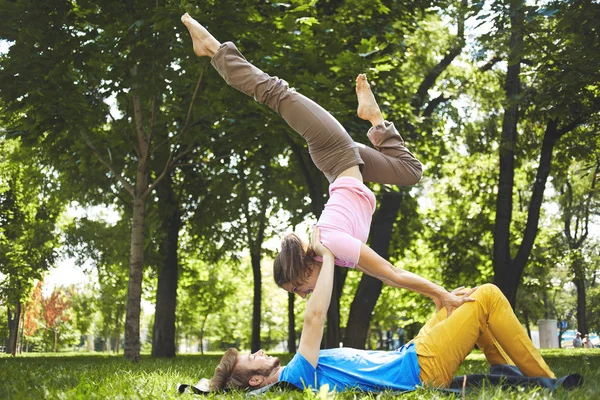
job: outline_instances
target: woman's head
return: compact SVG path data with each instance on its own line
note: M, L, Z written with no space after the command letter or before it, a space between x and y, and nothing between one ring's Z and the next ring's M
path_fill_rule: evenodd
M314 269L318 266L313 259L315 255L308 245L303 242L296 234L292 233L287 235L282 239L281 250L275 258L273 269L274 280L278 286L283 288L288 291L296 293L304 298L314 287L314 282L319 273ZM293 289L308 283L308 287L301 292Z

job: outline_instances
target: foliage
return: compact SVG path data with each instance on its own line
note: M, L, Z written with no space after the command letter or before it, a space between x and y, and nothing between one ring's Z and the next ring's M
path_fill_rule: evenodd
M239 302L234 300L240 293L236 293L236 285L233 274L227 274L227 267L213 264L210 269L193 260L188 260L184 265L180 278L180 284L178 296L178 329L179 335L189 341L190 339L199 342L198 351L204 353L205 349L203 341L208 338L217 336L219 342L235 342L239 336L235 316L226 314L228 303L235 303L239 308ZM228 321L228 330L220 334L215 325L218 320Z
M52 178L52 169L46 169L40 164L35 151L23 148L18 140L2 140L0 144L0 213L0 297L5 304L12 304L25 300L33 286L35 279L40 279L43 273L52 266L57 255L58 240L55 230L55 224L63 206L59 192L60 188Z
M42 315L46 332L52 332L54 337L53 344L53 351L56 352L58 340L63 328L67 326L67 322L71 320L71 292L62 287L55 287L49 297L42 299Z
M72 289L72 297L71 301L75 319L75 325L82 335L88 334L94 322L95 317L96 305L97 302L93 288L89 285L86 287Z
M24 317L23 332L24 336L33 336L39 328L44 326L40 324L41 320L43 303L42 286L43 285L42 281L38 281L31 295L30 299L26 302L24 310Z
M44 350L56 352L66 345L75 344L75 340L78 340L72 322L73 316L72 301L73 287L54 287L51 292L44 294L43 281L38 281L24 308L24 317L22 350L27 352Z
M190 258L183 262L184 267L180 278L181 283L178 295L177 328L181 339L189 350L202 352L220 350L233 346L244 349L249 348L251 343L252 287L245 276L250 267L248 258L244 258L239 266L231 263L215 263L210 266ZM262 307L263 313L261 332L261 341L265 349L272 349L286 338L285 326L287 321L286 308L288 294L275 286L270 271L270 262L265 262L262 269L264 294Z
M128 259L129 245L123 238L128 236L129 224L121 219L114 225L93 220L86 217L74 220L65 228L67 249L68 254L76 259L77 263L81 266L91 264L97 276L97 286L84 289L74 296L76 313L83 314L76 320L82 332L86 325L92 324L90 319L94 314L84 315L84 310L98 310L100 318L96 327L106 344L111 339L116 347L122 335L126 301L128 269ZM95 298L91 302L92 293Z

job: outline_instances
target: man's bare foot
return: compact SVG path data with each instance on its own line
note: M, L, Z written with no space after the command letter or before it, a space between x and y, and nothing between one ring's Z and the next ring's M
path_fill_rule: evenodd
M358 99L358 105L357 114L361 119L370 121L373 126L383 123L384 120L376 100L372 92L366 76L365 74L359 74L356 79L356 91Z
M193 47L194 53L198 56L207 56L212 57L219 48L221 43L215 39L207 30L187 13L185 13L181 18L182 22L186 25L193 41Z

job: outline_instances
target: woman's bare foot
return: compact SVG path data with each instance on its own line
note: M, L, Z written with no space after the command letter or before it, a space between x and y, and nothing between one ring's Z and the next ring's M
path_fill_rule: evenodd
M200 24L187 13L185 13L181 18L182 22L186 25L193 41L193 47L194 53L198 56L207 56L212 57L219 48L221 44Z
M365 74L359 74L356 79L356 91L358 99L358 105L357 114L361 119L370 121L373 126L383 123L384 120L376 100L371 90Z

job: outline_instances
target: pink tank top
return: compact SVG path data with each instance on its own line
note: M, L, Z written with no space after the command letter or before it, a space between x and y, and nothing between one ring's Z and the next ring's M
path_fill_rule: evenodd
M371 190L358 180L351 177L339 177L329 187L330 197L316 225L320 228L321 242L335 255L335 265L347 267L355 267L359 260L361 243L366 243L369 235L370 227L376 203L375 197ZM319 257L315 257L319 261L323 260Z

